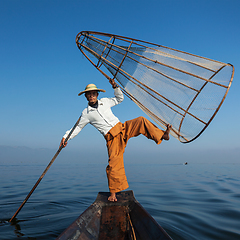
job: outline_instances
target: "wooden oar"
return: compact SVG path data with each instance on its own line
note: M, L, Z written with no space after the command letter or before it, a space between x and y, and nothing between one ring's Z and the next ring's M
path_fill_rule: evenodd
M59 154L64 146L62 144L59 148L54 156L42 174L38 180L35 184L32 189L27 196L21 205L9 221L9 222L13 222L12 221L17 215L25 204L30 197L31 195L34 191L44 176L51 166L52 164ZM65 146L66 141L67 142L75 128L76 128L79 122L81 117L80 117L75 124L73 128L72 128L64 142L64 144Z

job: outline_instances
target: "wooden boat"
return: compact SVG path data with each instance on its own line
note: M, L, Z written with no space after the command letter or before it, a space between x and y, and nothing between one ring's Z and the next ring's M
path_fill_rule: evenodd
M93 240L97 239L104 240L156 240L170 240L171 238L165 231L150 215L139 203L135 198L132 191L125 191L117 194L118 202L109 202L107 199L110 193L100 192L93 204L80 215L56 240Z

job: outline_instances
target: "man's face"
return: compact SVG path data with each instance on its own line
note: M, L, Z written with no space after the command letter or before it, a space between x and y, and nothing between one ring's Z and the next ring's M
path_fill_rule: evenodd
M99 91L94 90L93 91L89 91L85 93L85 97L86 97L90 105L92 105L96 103L97 102L98 92Z

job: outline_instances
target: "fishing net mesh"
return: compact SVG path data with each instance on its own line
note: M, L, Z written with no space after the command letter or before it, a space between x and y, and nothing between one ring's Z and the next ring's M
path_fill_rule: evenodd
M77 44L82 53L92 62L92 64L108 78L113 78L117 80L124 93L129 97L156 123L165 129L167 124L171 124L173 128L171 134L182 142L189 142L197 138L205 129L209 124L219 109L226 96L233 78L233 66L180 51L162 46L133 39L108 34L81 32L76 39Z

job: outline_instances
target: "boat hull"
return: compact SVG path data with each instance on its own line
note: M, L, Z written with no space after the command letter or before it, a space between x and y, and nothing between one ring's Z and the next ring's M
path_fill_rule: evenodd
M100 192L98 195L94 203L79 216L56 240L64 240L68 239L75 240L93 240L97 239L106 240L128 240L126 239L133 240L156 240L169 240L171 238L165 231L138 202L135 198L132 191L125 191L117 194L118 202L109 202L107 199L110 193Z

